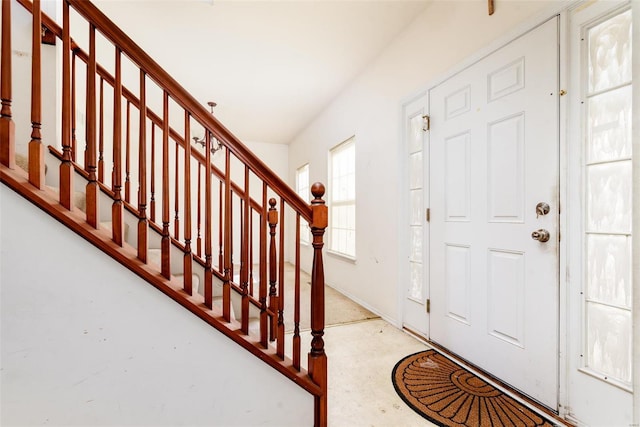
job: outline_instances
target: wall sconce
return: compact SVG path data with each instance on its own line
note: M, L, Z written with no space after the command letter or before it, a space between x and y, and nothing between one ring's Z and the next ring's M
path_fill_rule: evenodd
M220 141L214 136L212 132L209 132L209 136L211 141L211 146L210 150L212 155L217 151L222 148ZM204 135L201 139L197 137L193 137L194 142L203 146L204 148L206 145L206 139ZM216 105L218 105L214 102L210 101L206 104L210 105L211 113L213 116L213 110Z

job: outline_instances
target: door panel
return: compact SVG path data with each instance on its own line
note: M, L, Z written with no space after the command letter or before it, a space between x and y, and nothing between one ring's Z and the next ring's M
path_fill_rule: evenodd
M431 339L550 407L557 409L558 367L558 178L559 173L558 100L558 19L554 18L452 77L430 91L431 130L430 135L430 245ZM549 204L549 212L536 212L538 203ZM532 232L544 229L550 237L546 242L542 230L532 239Z

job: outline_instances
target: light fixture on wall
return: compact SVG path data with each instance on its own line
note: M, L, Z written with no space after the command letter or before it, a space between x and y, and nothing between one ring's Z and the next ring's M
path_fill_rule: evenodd
M211 142L211 146L210 150L212 155L217 151L222 148L220 141L214 136L212 132L209 132ZM203 135L203 138L193 137L194 142L201 145L205 147L206 143L206 139ZM213 110L217 104L210 100L207 104L209 105L211 110L211 114L213 115Z

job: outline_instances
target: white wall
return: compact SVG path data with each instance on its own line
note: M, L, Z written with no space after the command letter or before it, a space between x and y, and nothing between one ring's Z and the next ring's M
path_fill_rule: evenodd
M325 257L326 282L393 322L400 322L398 308L398 257L399 245L397 234L402 201L398 193L398 181L401 173L398 152L400 141L400 113L402 100L415 93L481 48L549 5L547 1L509 1L497 2L495 15L488 17L486 1L434 1L379 56L325 111L291 142L289 156L289 182L295 182L295 169L305 163L310 162L310 182L321 181L329 186L327 175L327 151L354 134L356 138L357 240L355 263L329 256ZM310 257L312 251L306 250L303 256Z
M3 185L0 189L1 331L1 425L254 425L293 426L313 424L313 397L190 313Z

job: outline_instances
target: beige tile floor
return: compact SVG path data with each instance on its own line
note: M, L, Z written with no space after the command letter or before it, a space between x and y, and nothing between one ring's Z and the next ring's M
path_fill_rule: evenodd
M330 427L393 427L430 426L434 425L417 414L402 401L395 391L391 381L391 372L396 363L403 357L428 348L425 344L381 319L377 318L353 323L330 326L325 329L325 347L329 362L328 423ZM309 348L310 340L310 332L303 333L302 348ZM306 360L301 361L306 367Z

